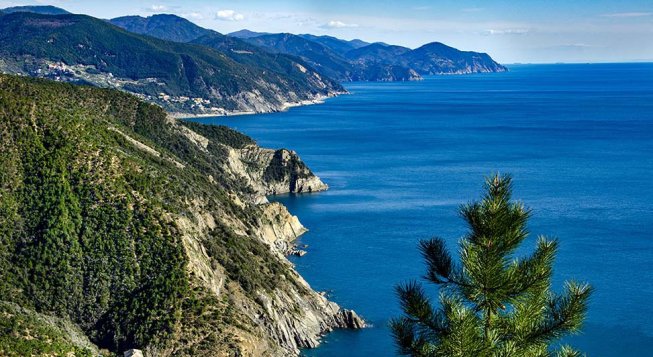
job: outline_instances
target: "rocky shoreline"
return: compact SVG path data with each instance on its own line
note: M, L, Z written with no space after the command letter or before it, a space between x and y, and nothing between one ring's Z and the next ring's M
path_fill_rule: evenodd
M297 107L320 104L323 104L327 99L336 97L342 95L351 94L347 91L334 91L336 92L331 92L327 95L316 94L313 98L309 99L290 102L285 102L278 106L265 110L226 110L220 107L218 111L207 113L195 113L171 112L170 115L174 118L181 119L205 118L250 115L283 112L287 111L292 108Z
M326 294L317 292L294 270L294 266L287 259L287 255L302 255L306 252L295 244L296 239L308 231L294 215L290 214L285 206L277 202L268 202L267 195L326 191L328 187L299 157L296 152L285 149L271 150L251 144L239 148L223 146L227 156L222 172L230 179L238 181L250 188L248 194L234 194L231 198L235 205L259 211L257 224L249 226L238 220L230 220L229 224L237 235L253 235L268 246L278 259L290 268L292 275L286 278L294 281L295 287L274 290L273 294L258 292L254 302L237 292L240 310L273 341L280 346L280 351L272 346L262 346L260 341L256 342L246 334L240 336L243 341L249 341L242 345L241 351L251 351L251 355L261 355L254 350L265 350L265 355L283 356L298 355L301 348L313 348L318 346L323 335L337 328L364 328L367 324L354 311L346 309L327 299ZM202 238L211 227L211 221L206 219L207 215L198 203L194 219L178 226L185 227L192 269L196 271L195 276L201 276L205 286L219 296L230 288L221 273L210 268L210 264L201 252ZM183 134L200 146L207 147L211 144L209 139L196 132L182 129ZM177 125L177 119L169 118L170 124Z

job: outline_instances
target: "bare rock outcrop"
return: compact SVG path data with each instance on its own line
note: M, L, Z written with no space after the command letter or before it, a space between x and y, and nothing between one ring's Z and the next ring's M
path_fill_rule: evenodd
M253 222L229 215L218 216L208 211L206 203L200 196L188 204L193 213L191 217L180 217L176 220L186 246L186 251L190 258L188 268L199 283L221 300L228 296L230 300L252 324L254 332L235 331L241 342L241 350L247 355L266 355L279 356L298 355L301 348L313 348L319 345L321 336L337 328L364 328L366 323L354 312L343 308L312 289L306 281L296 272L286 256L290 254L302 254L302 250L295 245L295 240L307 231L296 216L289 213L286 207L277 202L268 202L266 196L272 194L314 192L326 190L328 186L308 168L294 151L265 149L254 145L246 145L240 148L223 145L226 154L223 171L246 188L228 196L235 206L252 212L257 219ZM214 264L203 245L207 235L220 222L244 239L256 238L269 247L279 261L288 268L288 274L284 278L286 282L271 291L258 290L253 297L240 290L236 284L230 283L223 268ZM185 128L183 134L203 150L212 144L197 133L190 133ZM267 342L256 342L256 336L262 336Z
M266 326L270 334L286 348L289 353L297 354L301 348L316 348L320 343L320 337L334 329L343 328L358 329L366 327L365 323L354 311L341 308L338 304L330 301L322 294L316 293L311 290L311 294L305 295L299 292L277 291L272 296L262 294L257 297L258 302L264 307L269 319L264 319L260 322ZM298 277L305 289L310 290L309 286L302 278Z
M241 149L229 148L229 164L227 168L233 175L242 177L255 191L259 196L263 196L290 193L308 193L328 190L328 186L313 173L299 157L296 152L284 149L274 150L261 148L255 145L249 145Z

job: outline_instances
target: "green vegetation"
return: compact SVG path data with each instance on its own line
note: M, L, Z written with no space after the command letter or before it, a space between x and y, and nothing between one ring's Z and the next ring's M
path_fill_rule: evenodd
M238 63L245 66L252 67L278 74L284 78L293 91L301 92L308 88L319 88L322 74L335 79L339 78L338 73L329 72L329 67L319 67L322 72L317 76L310 64L297 57L279 53L271 53L258 46L253 45L236 37L226 36L215 31L202 28L187 20L175 15L159 14L145 18L138 16L128 16L111 19L111 23L131 32L149 36L164 40L197 44L214 49Z
M57 7L51 6L17 6L13 7L3 8L0 12L7 14L17 12L26 12L37 13L47 15L55 15L70 14L69 12L63 9Z
M255 144L254 140L247 136L241 133L228 128L228 127L220 125L205 125L189 121L184 121L180 123L198 133L206 137L212 138L214 140L232 147L235 148L242 148L246 146Z
M240 39L213 32L193 40L192 43L201 45L215 49L239 63L250 66L256 66L267 71L280 74L293 83L297 83L297 90L301 89L299 85L308 87L315 86L320 87L319 82L324 81L330 82L332 78L338 80L339 76L332 76L324 66L314 66L311 62L305 61L302 57L281 53L271 53L260 47L249 43ZM334 89L344 92L344 88L338 86Z
M0 356L27 356L32 355L53 356L63 356L73 352L75 356L94 356L90 344L79 330L69 322L62 319L47 317L26 309L22 308L15 304L0 301Z
M48 85L33 86L12 78L0 77L2 89L0 98L2 145L3 172L0 222L3 234L4 261L2 274L7 290L0 295L41 312L69 318L86 330L100 346L119 349L146 345L169 335L177 321L182 297L187 289L184 251L174 233L174 224L161 215L165 205L149 192L161 189L161 185L153 175L140 174L136 166L127 164L122 172L112 172L112 161L110 132L94 127L99 119L88 119L89 111L72 103L74 96L66 98L66 91L73 95L90 91L64 86L55 87Z
M289 269L277 259L268 253L269 249L253 240L244 240L237 236L226 227L220 227L211 232L212 239L208 240L206 246L208 254L223 266L231 279L238 282L245 292L254 298L257 291L273 291L290 273Z
M13 303L41 314L63 318L75 324L98 346L116 352L131 348L147 348L186 351L209 351L210 346L228 350L233 348L233 336L215 334L229 326L248 326L230 300L219 301L193 282L187 270L189 260L182 237L185 231L179 225L179 217L194 219L197 209L193 202L201 202L203 214L212 216L218 227L197 238L211 255L210 262L216 269L226 268L228 280L245 292L272 291L294 281L289 265L282 263L258 238L234 234L220 221L240 222L247 231L257 228L261 212L256 206L236 206L228 195L249 193L250 188L224 172L226 147L240 147L253 143L252 139L224 127L207 127L194 123L177 124L161 109L122 92L0 75L0 300ZM54 336L50 348L38 341L3 344L3 354L24 355L63 351L69 347ZM182 133L191 128L210 140L205 150ZM12 319L0 334L0 339L12 339L17 323ZM50 336L50 331L41 331L38 336ZM206 340L197 343L197 336L205 336Z
M111 23L130 32L141 34L165 40L179 42L189 42L202 36L212 33L213 31L198 26L186 19L172 14L156 14L148 17L134 16L126 16L110 19Z
M272 52L291 55L298 57L331 78L341 81L370 80L375 80L376 78L365 77L354 64L350 63L344 56L321 44L294 34L283 33L281 34L262 34L258 36L243 38L244 41Z
M306 178L308 177L310 172L305 164L293 153L287 150L281 149L275 152L271 161L264 174L264 179L269 182L283 182L285 179L294 184L297 179ZM295 188L291 187L291 192ZM283 158L287 155L287 159Z
M60 15L54 16L23 12L2 15L0 23L0 57L5 63L1 70L66 81L94 84L98 86L119 88L137 94L172 111L193 112L205 112L213 108L222 108L226 110L252 110L255 104L261 102L272 107L281 107L285 101L310 98L316 94L325 94L342 89L340 85L328 79L315 77L311 71L304 73L294 66L272 70L270 66L260 67L256 62L246 61L238 62L213 49L203 46L173 42L128 32L103 20L81 15ZM258 94L255 99L248 97L246 92ZM69 67L61 67L60 62Z
M462 51L438 42L432 42L406 53L400 57L399 63L403 65L407 65L414 69L417 73L430 75L434 74L466 72L471 70L471 73L484 72L505 72L507 69L493 60L488 54L470 51Z
M420 242L420 248L427 265L426 280L441 286L440 309L434 309L420 284L413 282L398 287L398 293L405 316L393 321L391 326L400 353L416 356L581 356L567 345L553 352L553 343L565 335L579 331L585 316L591 289L588 285L567 282L564 293L556 294L550 290L552 270L557 247L557 241L541 237L533 254L525 258L517 258L514 253L528 235L526 223L530 213L522 204L511 201L511 177L498 175L488 179L486 184L487 192L481 201L461 207L461 214L469 226L469 232L460 242L460 263L456 263L449 254L442 239L438 238Z
M463 51L435 42L424 45L414 50L405 47L390 45L383 43L369 43L339 40L334 38L305 35L296 35L285 33L275 34L251 33L246 31L233 34L252 44L266 49L270 51L299 57L324 74L341 81L403 81L421 79L420 75L451 73L499 72L507 70L485 53Z

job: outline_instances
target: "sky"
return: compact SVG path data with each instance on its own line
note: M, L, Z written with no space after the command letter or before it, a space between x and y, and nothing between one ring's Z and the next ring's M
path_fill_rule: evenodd
M127 15L149 16L159 13L170 13L184 17L201 26L225 33L246 29L263 32L282 32L330 35L345 39L357 38L370 42L380 41L415 48L426 43L438 41L460 49L486 52L501 63L605 62L653 61L653 0L513 0L509 1L495 0L476 1L452 0L406 0L398 1L376 0L260 0L256 1L236 0L160 0L148 1L126 0L97 1L91 0L42 0L22 1L0 0L0 8L19 5L47 4L61 7L71 12L107 19Z

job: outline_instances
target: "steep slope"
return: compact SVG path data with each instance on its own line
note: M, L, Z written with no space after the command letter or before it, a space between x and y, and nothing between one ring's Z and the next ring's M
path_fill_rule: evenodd
M398 46L375 43L367 46L356 48L345 53L345 57L354 62L366 63L370 62L391 63L396 63L398 58L411 51L409 48Z
M305 71L303 81L296 81L281 74L255 66L238 63L223 54L202 46L165 41L128 32L104 21L81 15L64 15L50 16L28 13L14 13L0 17L0 70L4 72L25 74L65 81L89 83L99 86L117 88L136 94L173 112L223 114L235 112L269 112L283 110L288 104L319 99L344 91L340 85L311 71Z
M147 35L161 39L178 42L190 42L200 37L210 34L212 31L201 27L181 17L174 15L162 14L158 14L149 17L133 16L118 17L110 20L111 23L130 32Z
M220 52L239 64L273 72L288 80L308 88L321 88L328 80L311 68L308 64L297 57L281 54L268 52L263 49L236 38L223 35L215 31L202 28L183 18L173 15L155 15L147 18L132 16L113 19L112 23L128 31L161 39L179 42L188 42L212 48ZM315 99L320 99L318 95Z
M411 50L407 48L379 43L375 43L370 45L350 50L343 55L363 72L366 73L366 78L372 78L377 81L417 80L423 79L420 74L409 66L398 63L397 59Z
M285 33L280 34L269 34L253 37L247 37L243 39L252 44L266 49L271 52L287 54L296 56L307 62L317 70L331 78L341 81L350 81L361 80L360 75L352 65L347 60L323 45L293 34Z
M193 40L192 43L208 47L220 52L239 63L252 66L256 66L267 71L271 71L277 73L290 80L308 87L319 87L323 81L329 81L324 74L319 73L308 63L297 57L280 53L272 53L239 39L214 32Z
M340 55L343 55L348 52L355 49L369 45L369 43L362 41L357 39L348 41L340 39L335 37L323 35L324 36L319 36L308 34L301 34L299 36L312 41L323 45Z
M471 73L494 72L503 72L507 69L493 60L488 54L469 51L462 51L438 42L433 42L406 53L401 56L399 63L405 66L409 66L421 74L458 74Z
M41 14L46 15L59 15L70 14L70 12L60 8L52 6L18 6L14 7L10 7L0 10L1 12L6 14L18 12L25 12Z
M202 28L185 19L170 15L157 15L147 18L133 16L114 19L113 23L135 33L182 42L193 42L217 49L237 62L253 65L260 63L265 69L278 71L282 68L293 68L285 63L271 65L276 59L264 56L260 48L272 53L285 54L301 58L306 63L298 63L305 68L311 67L331 78L341 81L391 81L420 80L422 75L443 74L456 74L506 71L505 67L498 64L487 54L474 52L464 52L437 42L431 43L414 50L404 47L377 42L372 44L359 40L348 41L329 36L318 36L309 34L295 35L287 33L276 34L262 33L245 30L238 31L225 36L213 31ZM251 45L246 47L245 41Z
M305 36L284 33L282 34L270 34L244 38L248 42L271 51L288 54L299 57L321 72L340 81L396 81L413 80L421 78L415 72L408 68L392 63L377 61L360 62L352 61L323 44L314 41ZM320 41L324 41L324 37Z
M0 301L0 349L0 356L28 356L32 355L47 356L62 356L72 352L76 356L92 357L100 355L99 349L93 345L79 328L66 319L58 318L37 313L13 303Z
M262 35L244 30L233 34L250 43L268 50L300 57L315 68L333 78L343 81L395 81L420 80L422 75L443 74L457 74L506 71L506 68L495 62L489 55L482 53L461 51L437 42L431 43L414 50L405 47L385 44L380 42L369 44L359 40L347 41L328 36L280 34L268 34Z
M402 68L408 68L420 75L449 74L461 74L491 72L504 72L506 68L497 63L488 54L468 51L462 51L435 41L413 50L405 47L377 43L351 50L345 53L345 57L352 62L364 66L377 65L392 65Z
M74 335L77 328L94 344L117 353L136 347L152 355L266 355L281 356L298 354L299 348L316 346L320 335L338 327L362 327L362 323L352 311L344 310L311 289L282 255L305 229L281 204L266 202L265 193L327 189L292 151L260 149L251 139L227 128L180 122L166 115L163 110L122 92L0 75L0 282L0 306L17 306L26 311L20 318L44 332L38 336L57 342L57 354L95 348ZM40 345L3 345L3 354L31 355L39 352ZM0 330L0 340L14 341L20 332L13 327ZM67 333L55 326L74 325ZM55 325L43 324L43 320L58 321Z

